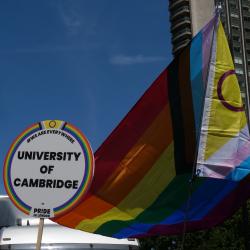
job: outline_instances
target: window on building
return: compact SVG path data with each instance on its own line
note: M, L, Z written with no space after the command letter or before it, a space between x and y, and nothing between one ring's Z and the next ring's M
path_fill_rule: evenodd
M230 8L233 9L237 9L237 5L233 3L230 3Z
M239 68L235 68L235 72L240 75L243 75L243 69Z
M238 64L242 64L242 59L238 57L235 57L234 60L234 62Z
M250 17L246 16L245 15L243 19L245 19L243 20L249 22L250 21Z
M233 41L241 42L240 41L240 37L238 36L232 36Z
M235 47L233 48L234 52L241 53L241 48L239 47Z
M232 25L232 30L237 31L241 30L240 29L238 26Z
M235 13L231 13L231 17L238 18L239 18L239 15Z

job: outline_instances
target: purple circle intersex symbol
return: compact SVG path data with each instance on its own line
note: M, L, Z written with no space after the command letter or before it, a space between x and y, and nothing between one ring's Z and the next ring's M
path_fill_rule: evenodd
M226 108L232 111L236 112L240 112L244 111L244 107L243 106L239 107L234 106L228 103L225 99L222 93L222 86L226 78L231 75L235 74L235 70L228 70L221 76L218 82L217 90L217 94L219 99L225 108Z

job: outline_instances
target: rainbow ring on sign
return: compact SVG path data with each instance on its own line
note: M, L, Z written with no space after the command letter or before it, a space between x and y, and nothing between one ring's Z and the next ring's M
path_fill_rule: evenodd
M54 217L58 217L58 216L63 214L75 206L81 201L88 190L92 181L94 173L94 159L93 155L92 150L88 141L81 131L71 124L62 121L56 120L49 120L37 123L30 126L17 137L12 144L5 158L4 165L3 173L4 181L5 188L9 197L18 209L26 214L30 214L32 208L26 204L19 198L15 192L11 182L11 164L15 153L21 143L31 135L36 132L43 129L48 128L54 128L54 121L58 124L56 128L66 131L70 134L77 140L81 147L83 151L85 158L85 173L79 188L72 198L67 201L63 204L58 207L54 208ZM50 125L53 124L53 126Z

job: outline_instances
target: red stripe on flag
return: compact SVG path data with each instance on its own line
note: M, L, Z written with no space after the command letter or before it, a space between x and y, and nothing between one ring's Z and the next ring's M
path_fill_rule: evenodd
M167 70L164 70L140 99L132 109L121 122L95 153L95 174L90 192L96 192L106 181L118 166L121 161L129 151L131 148L138 140L156 117L168 102L167 77Z

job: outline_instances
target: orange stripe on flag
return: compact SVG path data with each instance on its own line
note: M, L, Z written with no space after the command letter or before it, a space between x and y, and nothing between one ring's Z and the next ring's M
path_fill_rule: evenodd
M68 227L72 227L74 228L80 223L78 222L84 219L90 219L95 217L96 215L101 214L113 208L113 206L101 199L96 196L92 195L83 202L81 203L75 208L70 212L54 220L59 224L62 223L67 224Z

